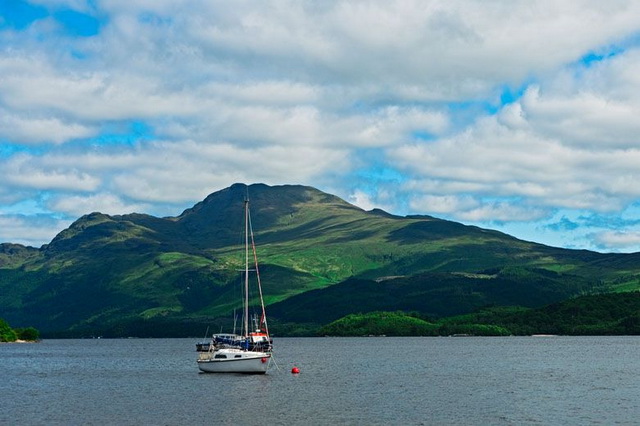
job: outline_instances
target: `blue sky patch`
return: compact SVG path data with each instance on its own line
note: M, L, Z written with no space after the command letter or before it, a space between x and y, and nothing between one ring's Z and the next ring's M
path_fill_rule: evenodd
M18 145L2 139L0 139L0 159L12 157L14 155L20 153L24 153L34 155L38 155L47 152L48 148L42 146L38 146Z
M89 15L68 9L55 12L53 16L63 27L68 35L73 36L88 37L98 35L100 28L100 21L94 17Z
M0 29L5 28L11 28L15 30L23 30L29 27L33 23L39 20L49 17L53 17L60 25L66 35L74 37L90 37L98 34L101 26L100 21L93 16L70 9L66 9L58 10L52 13L45 6L34 5L22 0L0 0Z
M421 141L433 141L437 139L432 133L424 131L415 131L410 135L415 139Z
M89 139L90 142L101 146L114 145L119 145L132 146L139 142L147 140L152 140L156 137L153 128L143 121L133 121L125 124L117 125L112 125L106 126L101 135L94 138Z
M0 28L11 28L17 30L22 30L30 26L32 23L49 15L47 9L41 6L33 5L27 2L20 0L0 0Z
M500 95L500 102L501 106L507 105L512 103L520 99L530 84L525 84L515 88L508 86L503 86L502 91Z
M618 55L625 50L621 48L617 48L613 50L605 53L589 52L581 58L579 62L586 67L589 67L596 63L598 63L610 58Z
M564 215L558 222L548 224L544 228L554 231L569 231L574 230L580 227L580 224L573 221L569 219Z

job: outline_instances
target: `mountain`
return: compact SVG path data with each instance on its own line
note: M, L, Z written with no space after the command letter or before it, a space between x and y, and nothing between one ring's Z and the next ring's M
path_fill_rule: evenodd
M463 314L488 306L505 305L537 307L583 294L640 290L640 254L603 254L589 251L560 249L521 240L499 232L425 216L398 217L379 210L365 211L339 198L310 187L290 185L278 186L236 184L214 193L176 217L159 218L141 214L111 216L99 213L84 215L40 249L5 243L0 245L0 316L16 326L35 326L45 336L120 335L201 335L208 325L226 327L237 304L238 270L242 262L243 201L249 195L262 280L274 330L284 335L301 326L318 327L350 313L389 310L415 311L434 317Z

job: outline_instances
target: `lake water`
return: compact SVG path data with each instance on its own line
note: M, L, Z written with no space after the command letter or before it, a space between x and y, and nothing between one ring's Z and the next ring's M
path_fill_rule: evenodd
M195 339L47 340L37 344L0 344L0 424L14 425L194 425L207 424L248 425L357 425L367 424L450 425L503 425L540 424L549 425L640 424L640 337L510 337L482 338L468 337L432 338L275 338L275 359L278 365L266 375L220 375L199 373L196 364ZM292 366L299 367L301 374L290 374Z

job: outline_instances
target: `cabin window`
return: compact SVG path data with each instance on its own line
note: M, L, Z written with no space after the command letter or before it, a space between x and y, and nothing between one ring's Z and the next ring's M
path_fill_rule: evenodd
M235 358L240 358L243 356L239 355L235 355L234 359Z
M226 359L227 357L226 355L222 354L218 354L213 358L218 359Z

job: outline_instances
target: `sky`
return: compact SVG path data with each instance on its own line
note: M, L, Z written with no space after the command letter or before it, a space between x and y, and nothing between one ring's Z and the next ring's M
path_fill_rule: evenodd
M396 215L422 214L501 231L522 239L558 247L613 252L640 252L640 1L505 1L353 0L348 1L88 0L0 0L0 241L40 247L82 215L97 211L113 215L135 212L174 217L211 193L236 183L305 184L336 195L364 209L380 208Z

